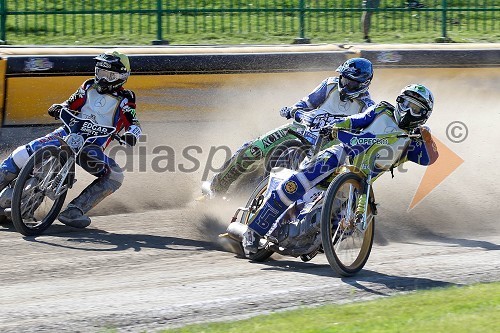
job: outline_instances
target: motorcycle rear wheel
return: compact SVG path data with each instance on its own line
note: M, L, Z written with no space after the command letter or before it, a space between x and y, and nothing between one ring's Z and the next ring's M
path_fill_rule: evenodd
M325 254L330 265L338 274L345 277L352 276L359 272L365 265L370 254L373 242L375 220L373 214L372 208L370 204L368 205L367 218L367 224L363 231L361 225L355 223L354 217L359 198L363 190L363 181L361 177L351 172L347 172L337 176L329 186L324 200L321 218L321 229L322 243ZM354 200L348 205L349 190L352 190ZM348 213L350 210L350 218L345 217L349 217Z
M263 197L267 189L269 177L265 177L258 185L253 192L250 197L246 205L246 207L252 206L254 212L258 209L263 202ZM259 249L256 253L245 255L248 259L261 262L269 258L275 251L264 249ZM243 213L240 222L244 224L248 224L251 217L253 213L248 211ZM260 201L260 205L255 205L253 201L258 202Z
M38 235L45 231L56 219L64 203L68 191L65 191L54 200L47 196L46 188L54 179L63 165L65 164L66 158L60 149L54 146L47 146L36 151L30 158L19 174L14 188L12 202L12 219L15 229L20 233L26 236L31 236Z

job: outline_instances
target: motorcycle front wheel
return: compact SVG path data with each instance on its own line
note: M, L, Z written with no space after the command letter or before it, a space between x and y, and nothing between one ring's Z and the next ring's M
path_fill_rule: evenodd
M311 148L311 145L305 145L297 140L290 140L282 143L275 148L273 150L266 159L265 165L266 171L267 176L273 168L278 167L285 168L293 170L298 170L301 163L305 157L307 157L308 152Z
M361 177L351 172L347 172L337 176L329 186L326 193L323 205L321 219L321 232L323 249L330 265L340 276L352 276L361 270L366 263L370 254L373 242L375 220L370 203L367 209L367 222L365 226L356 220L355 213L360 197L363 192L363 181Z
M55 186L54 182L58 181L56 177L67 159L66 154L58 148L54 146L47 146L36 151L30 158L19 174L14 188L12 200L12 219L15 229L20 233L26 236L32 236L41 234L44 231L55 221L64 203L68 191L65 191L56 197L51 190Z
M251 195L245 207L250 207L249 211L243 213L240 222L244 224L248 224L251 218L264 202L264 195L267 189L268 185L268 181L269 177L265 177L257 186ZM274 252L270 250L265 249L261 249L254 253L245 255L248 259L262 262L269 258Z

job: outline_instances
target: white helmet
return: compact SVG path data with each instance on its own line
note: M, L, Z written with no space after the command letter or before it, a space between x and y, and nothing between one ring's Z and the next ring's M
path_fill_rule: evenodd
M95 57L96 62L95 67L95 78L96 88L99 93L105 93L112 92L120 88L127 80L131 71L129 59L127 55L116 51L109 51Z
M411 84L402 89L400 95L396 98L397 104L395 110L395 118L399 127L406 130L410 130L424 124L431 115L433 108L434 100L432 92L424 86L420 84Z

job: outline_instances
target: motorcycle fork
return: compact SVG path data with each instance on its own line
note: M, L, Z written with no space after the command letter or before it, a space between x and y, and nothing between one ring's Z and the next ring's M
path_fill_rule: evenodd
M364 211L361 223L362 229L363 230L365 230L367 226L367 219L368 207L371 197L370 199L371 187L371 182L372 176L368 175L363 185L363 191L366 196L366 200L364 204Z
M370 199L371 187L371 175L369 175L367 179L362 184L362 186L361 193L366 195L366 200L364 204L364 212L362 216L362 221L356 221L356 224L361 224L362 231L363 230L365 230L367 225L367 214L369 202L371 198ZM348 206L346 207L352 207L352 203L354 199L355 201L354 194L353 187L354 186L350 185L349 191ZM351 221L352 216L353 212L350 208L348 211L348 216L346 216L347 221Z
M70 188L71 188L73 184L69 182L65 185L64 186L64 181L67 179L69 174L73 168L73 166L75 162L75 158L74 156L70 156L66 162L56 176L53 183L54 185L54 193L56 197L60 197L59 196Z

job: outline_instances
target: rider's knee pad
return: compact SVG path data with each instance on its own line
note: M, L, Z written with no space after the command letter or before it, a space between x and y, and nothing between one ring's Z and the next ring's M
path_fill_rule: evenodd
M27 162L30 156L26 148L26 146L20 146L14 150L4 163L11 163L10 167L13 168L17 168L17 171L18 170L22 169Z

